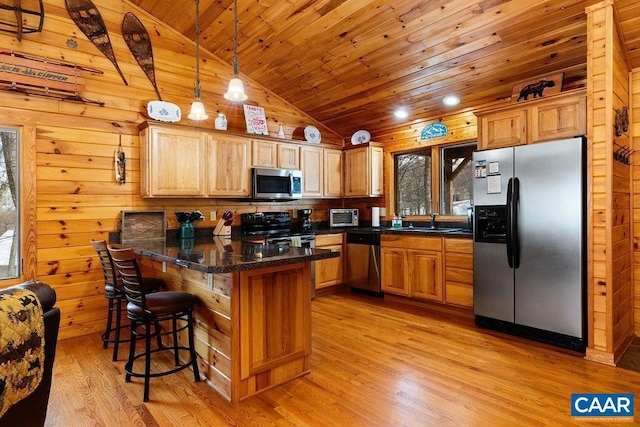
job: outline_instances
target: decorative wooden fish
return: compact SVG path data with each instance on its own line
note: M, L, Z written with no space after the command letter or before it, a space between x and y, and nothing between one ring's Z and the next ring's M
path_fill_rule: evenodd
M125 84L128 85L127 81L117 63L106 26L98 10L91 0L65 0L67 10L71 18L80 29L99 50L112 62Z
M152 84L154 88L159 100L162 100L161 96L157 87L155 77L153 52L149 34L140 20L132 12L127 12L123 18L122 27L122 34L124 39L132 54Z

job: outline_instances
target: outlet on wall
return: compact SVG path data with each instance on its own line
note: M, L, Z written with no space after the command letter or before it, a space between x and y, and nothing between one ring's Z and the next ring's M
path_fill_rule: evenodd
M386 209L385 207L381 207L380 210L380 216L382 217L386 217Z
M215 221L216 219L216 211L211 211L210 214L210 221Z

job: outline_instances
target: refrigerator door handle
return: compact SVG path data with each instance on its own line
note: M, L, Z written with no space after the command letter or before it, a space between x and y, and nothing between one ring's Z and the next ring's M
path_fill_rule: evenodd
M519 197L519 178L515 177L513 181L512 208L512 229L511 233L512 235L512 239L513 268L519 268L520 260L520 249L518 229L518 219Z
M512 235L512 214L513 178L509 178L508 182L506 198L506 244L508 263L509 267L513 269L513 258Z

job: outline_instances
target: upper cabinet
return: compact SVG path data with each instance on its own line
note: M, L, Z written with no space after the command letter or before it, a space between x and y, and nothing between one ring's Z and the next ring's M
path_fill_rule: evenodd
M304 146L300 148L300 161L302 173L302 197L323 197L323 179L324 173L323 152L323 148L312 146Z
M324 197L343 197L343 154L342 150L325 148L324 151Z
M343 197L343 154L341 149L321 146L272 141L230 133L165 124L143 123L140 130L141 148L141 197L225 197L242 198L251 196L251 167L262 167L301 170L303 174L303 198Z
M251 195L250 178L251 139L201 130L185 129L165 125L149 124L140 132L141 144L141 197L247 197Z
M566 98L552 99L543 103L539 103L531 107L532 116L531 125L531 141L534 142L563 138L567 138L582 135L586 135L586 96L574 96Z
M551 97L477 114L478 120L478 150L499 148L577 136L586 134L586 97L583 93L570 92Z
M300 146L300 168L303 174L302 183L303 190L301 196L310 198L325 197L342 197L342 176L343 172L342 161L342 151L337 149L325 148L317 146Z
M218 134L212 135L208 145L207 156L207 195L213 197L249 197L251 193L251 156L251 140L246 138Z
M383 147L370 142L368 146L354 148L344 151L345 167L345 182L344 197L374 197L383 195Z
M150 125L142 130L140 135L141 145L141 179L140 192L142 197L204 197L206 193L206 150L208 135L204 132L196 130L178 129L156 125Z
M289 143L276 143L271 141L259 140L253 140L252 145L252 165L255 167L265 167L291 169L297 170L300 169L300 148L298 145Z

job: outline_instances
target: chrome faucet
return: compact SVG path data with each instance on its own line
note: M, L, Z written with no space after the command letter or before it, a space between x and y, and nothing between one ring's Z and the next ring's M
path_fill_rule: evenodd
M438 214L436 213L432 213L431 216L431 223L430 227L431 229L435 229L436 227L436 223L435 219Z

